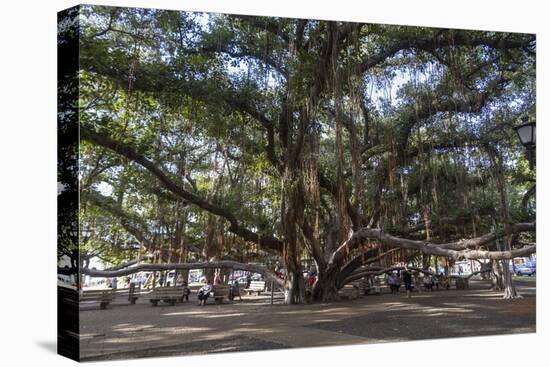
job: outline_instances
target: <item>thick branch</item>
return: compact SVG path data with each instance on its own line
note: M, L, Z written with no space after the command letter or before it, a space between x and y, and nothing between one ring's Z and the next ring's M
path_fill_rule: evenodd
M289 44L290 40L288 36L282 32L279 24L272 18L268 17L264 17L244 15L233 15L233 17L240 19L245 22L255 27L259 30L263 30L269 32L275 36L278 37L287 44Z
M233 58L252 58L257 60L272 68L278 72L282 77L286 77L286 69L274 59L264 52L258 50L248 49L232 49L229 45L225 44L217 45L203 45L197 53L214 53L216 52L223 53Z
M376 54L363 61L360 66L360 71L364 72L382 63L395 55L400 51L408 49L415 49L433 53L437 50L448 47L457 47L461 46L472 47L484 46L496 49L523 49L526 47L531 47L536 38L533 34L528 37L520 40L511 40L503 38L489 38L480 33L478 36L471 36L470 32L448 30L442 31L434 37L424 39L420 38L399 40L390 45Z
M224 208L219 207L211 203L197 195L187 191L175 183L158 167L152 162L127 145L97 133L85 127L81 126L80 130L81 138L92 143L109 149L131 160L145 168L157 178L165 188L187 201L211 213L222 217L226 219L230 222L229 231L243 238L244 240L257 243L262 246L279 251L282 249L282 243L277 238L267 235L259 235L242 226L238 219L231 212Z
M399 266L395 267L384 268L380 267L372 267L364 269L355 273L348 277L341 283L340 288L349 283L360 279L366 276L376 276L381 275L387 273L398 271L403 271L406 267ZM489 268L474 272L466 276L451 275L447 278L458 278L469 279L473 276L480 273L489 272L493 270ZM429 276L437 276L438 274L416 267L409 267L407 269L415 272L422 273Z
M142 256L138 259L127 262L110 268L103 270L106 271L116 271L127 268L136 264L144 260L148 260L153 258L153 256L151 255L144 255L146 256Z
M258 273L264 276L268 281L272 281L279 286L283 286L283 281L277 277L275 273L263 266L250 264L240 263L235 261L223 260L224 261L219 261L196 263L183 263L161 264L141 264L134 267L111 271L107 270L85 269L82 270L83 273L92 277L118 277L136 273L143 271L155 271L178 270L203 269L216 269L220 268L232 270L240 270Z
M527 246L520 249L509 251L493 251L471 250L467 247L477 247L491 242L504 236L504 232L491 233L472 239L462 240L449 243L441 244L432 243L427 241L419 241L396 237L386 233L382 229L367 228L363 228L357 231L334 252L329 261L329 267L336 267L344 259L345 254L361 245L365 240L370 239L376 240L388 246L406 249L417 250L425 254L449 257L455 259L492 259L494 260L507 259L528 255L536 251L536 246ZM521 223L510 226L512 233L535 231L536 227L535 223Z
M129 213L125 212L115 200L90 190L81 191L81 198L88 201L95 206L101 208L117 218L124 229L133 236L134 236L136 240L147 247L150 247L152 240L147 234L146 225L141 219Z
M398 250L399 249L392 249L376 256L370 257L366 257L369 251L378 251L378 248L371 248L362 253L344 265L338 275L338 284L342 284L342 281L355 272L361 267L365 265L373 263L378 261L384 257Z

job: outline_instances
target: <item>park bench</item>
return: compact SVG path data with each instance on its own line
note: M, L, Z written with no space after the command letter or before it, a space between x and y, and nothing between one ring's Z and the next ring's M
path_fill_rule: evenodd
M137 284L130 284L130 286L128 290L128 301L132 304L136 304L137 299L141 297L142 295L142 291L141 287L137 286L135 285Z
M114 292L109 289L104 290L88 290L80 292L79 301L82 302L99 302L101 311L107 308L108 304L112 302L114 298Z
M351 284L355 287L358 292L359 297L360 296L371 295L380 295L381 289L381 285L380 287L379 281L372 281L372 284L371 281L367 278L363 278L363 279L349 283Z
M381 293L381 287L382 283L380 279L381 278L375 277L369 281L368 280L365 284L366 288L365 289L365 294L376 295L380 295Z
M171 305L175 305L176 301L183 302L183 287L157 287L152 290L149 294L148 298L151 303L153 307L156 307L160 301L168 303Z
M214 303L218 304L222 304L224 299L229 299L229 291L230 287L226 285L214 285L210 294L208 298L207 303L212 299Z
M450 287L450 283L449 278L448 278L444 276L439 276L436 283L436 288L439 289L443 289L448 290Z
M225 298L229 298L229 288L231 287L224 285L215 285L214 287L213 285L213 290L210 298L214 299L215 303L217 304L221 304Z
M248 293L250 295L253 293L257 293L257 295L260 295L265 289L266 284L265 281L252 281L249 286L249 287L244 289L244 291Z
M340 299L344 299L351 300L359 298L360 294L360 292L357 286L351 283L349 283L339 290L338 292Z
M452 282L454 279L454 284L456 289L459 290L469 289L469 283L468 278L457 276L459 277L452 277L451 280Z

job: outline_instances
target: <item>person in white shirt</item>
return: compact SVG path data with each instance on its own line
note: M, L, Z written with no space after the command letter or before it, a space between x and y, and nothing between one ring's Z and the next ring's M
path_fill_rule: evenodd
M199 306L203 306L206 305L206 302L209 297L212 290L212 285L208 280L207 282L204 286L200 288L199 293L198 291Z

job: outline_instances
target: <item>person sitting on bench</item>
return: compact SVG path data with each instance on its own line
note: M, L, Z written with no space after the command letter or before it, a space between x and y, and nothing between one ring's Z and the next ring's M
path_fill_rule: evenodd
M388 277L388 284L390 288L390 292L392 293L397 292L395 293L399 293L400 284L399 284L397 279L395 275L392 273L390 273Z
M213 289L213 288L211 284L207 279L207 283L204 286L200 288L199 293L198 291L199 306L203 305L204 306Z
M183 288L183 294L182 301L184 298L187 303L189 300L190 288L189 290L188 284L187 282L183 282L182 286Z
M429 275L424 275L423 282L425 289L428 290L432 291L433 290L434 282L431 276Z

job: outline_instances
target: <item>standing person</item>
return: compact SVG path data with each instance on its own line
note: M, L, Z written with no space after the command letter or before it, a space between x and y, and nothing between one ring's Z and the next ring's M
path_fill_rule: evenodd
M230 299L233 300L234 300L235 297L238 296L240 301L242 301L242 298L240 292L239 284L237 280L235 280L230 289Z
M423 280L424 286L426 290L432 291L433 289L433 284L434 286L433 280L431 275L425 274Z
M250 286L252 278L250 272L248 272L246 278L246 287L244 288L250 288Z
M402 274L402 276L403 282L405 286L407 297L408 298L412 297L411 296L411 292L413 288L412 281L412 276L410 272L406 266Z
M435 288L439 290L439 283L437 281L437 277L435 274L431 276L432 280L432 290L434 285L435 285Z
M307 285L309 289L313 288L313 284L314 285L316 281L316 277L314 273L310 273L307 280Z

